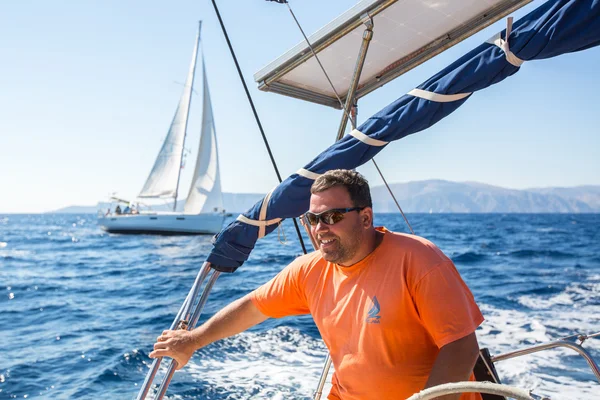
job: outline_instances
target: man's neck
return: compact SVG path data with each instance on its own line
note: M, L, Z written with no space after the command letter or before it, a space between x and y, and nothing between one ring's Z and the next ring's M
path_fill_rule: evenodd
M384 236L384 232L377 231L374 227L366 233L363 239L364 246L364 250L356 254L354 259L352 261L338 264L343 267L349 267L360 262L374 251L380 245L382 241Z

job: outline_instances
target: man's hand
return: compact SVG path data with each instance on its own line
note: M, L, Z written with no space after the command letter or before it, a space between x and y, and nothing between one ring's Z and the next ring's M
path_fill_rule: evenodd
M251 294L233 302L220 311L201 326L192 331L182 330L166 330L157 338L157 342L154 346L154 351L149 354L149 358L172 357L177 363L176 369L180 369L187 364L195 350L199 349L213 342L239 333L259 323L265 321L268 317L262 314L253 304L251 300Z
M194 352L197 348L195 342L194 336L192 332L185 330L165 330L157 339L157 341L154 345L154 351L149 354L149 358L169 357L173 358L177 363L176 368L178 370L184 367L192 356Z

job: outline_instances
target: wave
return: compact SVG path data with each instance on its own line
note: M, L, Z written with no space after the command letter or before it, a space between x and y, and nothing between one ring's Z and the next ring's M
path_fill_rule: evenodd
M550 309L555 306L572 306L578 308L588 305L593 306L600 306L600 299L597 297L600 292L600 282L590 281L588 282L579 282L571 283L562 290L557 287L553 288L547 288L529 293L518 298L518 302L522 305L531 309L545 310ZM545 295L552 293L557 293L553 296L547 297Z
M520 250L509 252L508 255L517 258L530 258L547 257L551 258L560 259L573 258L578 256L572 254L554 250L541 250L523 249L525 250Z
M483 261L487 259L487 256L484 254L473 252L466 252L456 256L452 256L452 261L456 263L463 264L470 264L477 263Z
M32 252L27 250L4 250L0 251L0 258L4 260L5 261L28 261L28 257L32 254Z

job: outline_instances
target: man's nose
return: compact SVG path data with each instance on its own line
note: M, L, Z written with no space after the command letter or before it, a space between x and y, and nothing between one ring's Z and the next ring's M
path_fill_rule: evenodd
M319 233L326 232L329 228L320 218L317 222L317 225L314 226L314 229L315 233Z

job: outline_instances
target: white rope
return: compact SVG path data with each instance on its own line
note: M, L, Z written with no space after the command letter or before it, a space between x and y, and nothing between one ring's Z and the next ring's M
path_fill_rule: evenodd
M463 99L472 94L470 93L463 93L447 95L448 94L440 94L432 92L419 89L413 89L407 94L417 97L432 101L439 102L451 102Z
M379 147L384 146L388 144L388 142L383 141L371 138L363 133L356 129L354 129L348 134L354 137L360 141L366 144Z
M275 224L281 222L282 218L277 218L269 220L253 220L248 218L243 215L239 215L237 218L238 221L245 223L249 225L260 227L264 227Z
M525 62L516 56L509 48L509 39L511 32L512 28L513 18L509 17L507 20L507 25L505 39L502 39L499 33L493 41L495 45L502 49L505 54L507 61L514 66L519 67Z
M322 175L310 171L303 168L302 168L296 172L299 175L304 177L308 179L315 180Z
M411 396L406 400L428 400L451 394L468 393L482 393L510 397L516 400L533 400L529 392L523 389L513 387L489 382L458 382L454 383L449 383L440 385L430 388L424 390Z

